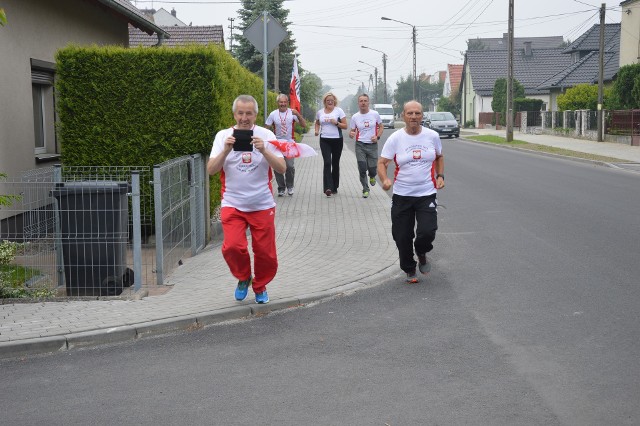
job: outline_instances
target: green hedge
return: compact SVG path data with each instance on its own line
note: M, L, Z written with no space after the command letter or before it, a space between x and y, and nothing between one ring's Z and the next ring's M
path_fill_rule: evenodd
M220 46L192 46L176 48L126 48L114 46L100 47L81 47L72 45L58 51L56 57L57 72L56 89L62 161L65 166L151 166L179 156L197 153L208 155L216 132L235 124L231 108L233 101L238 94L251 94L263 106L263 83L259 77L245 69ZM220 204L219 179L216 175L212 180L212 209ZM268 92L268 103L270 110L277 107L274 93ZM263 123L262 112L258 118L258 125Z

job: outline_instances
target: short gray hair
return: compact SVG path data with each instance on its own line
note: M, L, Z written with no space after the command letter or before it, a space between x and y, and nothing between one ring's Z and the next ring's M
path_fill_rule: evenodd
M257 115L259 111L258 106L258 104L256 100L253 96L249 95L239 95L234 101L232 107L232 112L235 114L237 107L238 102L247 103L252 102L254 105L254 110L256 114Z
M288 96L286 94L282 93L281 93L277 96L276 101L278 101L282 98L284 98L288 103L289 99Z

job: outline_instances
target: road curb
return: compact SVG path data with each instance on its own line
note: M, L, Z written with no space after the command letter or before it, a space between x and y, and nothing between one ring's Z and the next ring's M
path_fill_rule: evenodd
M48 337L0 342L0 360L7 360L30 355L48 354L75 349L79 349L124 342L182 331L192 331L227 321L254 318L260 317L272 312L279 312L288 309L302 307L311 303L330 299L334 297L351 294L363 289L382 284L400 275L396 260L393 264L373 273L366 277L334 288L306 294L290 298L274 300L267 304L252 304L184 315L140 323Z
M598 165L611 168L615 168L627 170L616 166L614 164L597 160L592 160L583 158L575 157L559 154L533 150L521 147L510 146L502 144L496 144L489 142L475 140L466 138L461 135L458 139L465 142L470 143L482 144L494 147L515 150L530 153L536 154L544 156L564 159L590 164Z

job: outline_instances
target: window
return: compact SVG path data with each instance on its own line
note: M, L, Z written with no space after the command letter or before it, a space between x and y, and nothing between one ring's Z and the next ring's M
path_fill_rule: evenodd
M45 154L57 154L58 152L55 130L55 120L54 79L55 65L52 63L31 59L32 100L33 104L34 134L34 152L37 156Z
M43 97L43 89L41 85L36 84L32 84L33 105L34 117L35 150L36 154L46 153L45 132L44 114L45 116Z

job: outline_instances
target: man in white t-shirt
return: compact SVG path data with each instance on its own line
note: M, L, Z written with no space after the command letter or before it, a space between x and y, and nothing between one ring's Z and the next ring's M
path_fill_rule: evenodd
M387 174L389 162L394 161L396 167L391 208L392 234L399 252L400 267L407 275L407 282L417 284L416 265L422 274L426 274L432 269L426 254L432 250L437 228L437 190L444 188L444 158L442 154L442 144L438 133L421 125L423 116L422 105L415 101L409 101L404 105L403 114L406 127L390 135L382 149L378 163L378 173L383 190L387 190L393 185ZM417 264L414 258L414 248L418 259ZM414 227L416 230L414 241Z
M271 187L272 169L281 173L285 172L286 165L282 153L268 140L276 140L275 135L268 129L255 125L258 109L258 102L251 95L240 95L234 100L232 111L237 124L232 128L221 130L216 134L207 166L208 173L212 175L219 172L222 186L221 218L224 237L222 248L222 254L232 273L239 281L235 291L235 298L239 301L246 299L249 286L253 289L257 303L269 303L266 286L276 275L278 265L275 240L275 204ZM246 234L247 227L251 231L254 266L253 275ZM247 131L252 131L250 146L241 148L243 130L248 140Z
M359 112L353 115L350 121L350 130L349 135L351 139L356 138L355 151L359 173L360 181L362 185L362 193L364 198L369 198L369 185L373 186L376 182L375 178L378 158L378 140L383 135L384 127L381 118L378 112L369 109L370 100L368 94L361 94L358 98L358 102ZM369 179L367 181L367 171L369 175Z
M277 98L278 108L270 113L266 120L265 124L272 127L275 134L279 140L294 141L294 123L298 122L301 126L306 127L306 122L300 113L294 109L289 108L289 100L286 94L279 94ZM278 185L278 197L284 196L286 190L291 197L294 193L294 179L295 173L294 158L285 157L286 167L286 174L282 174L275 172L276 181Z

